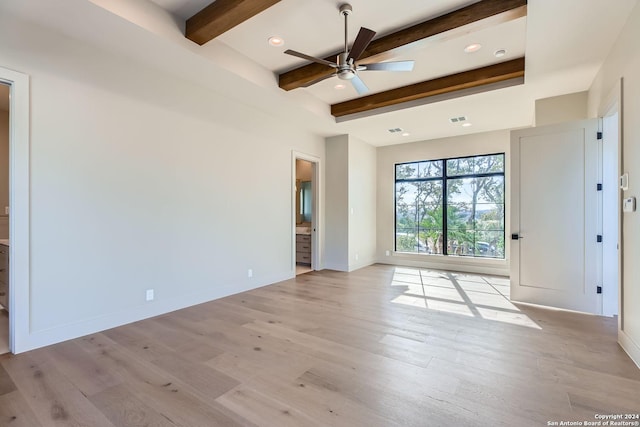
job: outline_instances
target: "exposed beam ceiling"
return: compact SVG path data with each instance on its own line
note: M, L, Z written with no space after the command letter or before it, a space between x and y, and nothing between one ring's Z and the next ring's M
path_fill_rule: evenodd
M390 56L416 42L426 42L445 37L452 37L470 31L474 31L525 16L527 7L527 0L482 0L482 1L402 30L392 33L373 41L360 57L360 61L364 63L375 60L383 60L385 56ZM287 91L304 86L323 77L328 76L335 71L331 68L314 62L279 75L279 86ZM324 59L333 63L336 59L337 53Z
M185 36L200 45L204 44L279 2L281 0L217 0L212 3L186 21L186 27Z
M485 86L490 87L495 83L524 77L525 61L524 57L517 59L430 80L382 92L340 103L331 106L331 114L336 118L408 102L445 94L451 94L457 91Z

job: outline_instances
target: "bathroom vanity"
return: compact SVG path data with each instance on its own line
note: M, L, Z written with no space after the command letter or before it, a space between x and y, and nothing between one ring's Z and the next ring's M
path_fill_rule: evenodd
M311 233L310 228L306 227L296 227L296 263L303 264L311 265Z

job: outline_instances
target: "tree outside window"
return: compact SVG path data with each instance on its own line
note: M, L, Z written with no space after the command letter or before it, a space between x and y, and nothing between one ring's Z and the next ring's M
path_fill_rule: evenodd
M493 258L504 258L505 248L504 221L504 153L470 157L396 164L395 184L396 228L395 239L396 251L403 252Z

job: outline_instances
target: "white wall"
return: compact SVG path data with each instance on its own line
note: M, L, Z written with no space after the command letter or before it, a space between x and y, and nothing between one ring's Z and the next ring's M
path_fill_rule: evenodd
M587 113L588 91L580 92L536 100L535 105L535 120L536 126L541 126L585 119L588 118Z
M375 263L376 226L376 148L349 135L341 135L326 139L326 214L325 268L343 271L351 271Z
M349 196L349 135L341 135L335 137L327 138L325 149L326 154L325 175L325 231L324 268L342 271L349 271L349 218L348 214Z
M509 131L496 131L462 136L383 147L378 148L377 167L377 256L378 262L399 265L418 266L437 269L453 270L502 275L509 275L508 260L475 259L416 254L394 253L394 233L395 209L394 182L395 164L400 163L421 160L437 159L504 152L506 160L505 170L506 192L506 236L510 234L508 221L509 215L508 207L510 190L508 173L510 137ZM510 241L506 239L506 254L509 254ZM389 251L391 256L386 256L385 251Z
M0 65L31 75L31 275L29 307L17 307L29 311L31 335L23 341L29 349L281 280L295 275L292 269L291 184L291 150L296 150L324 158L324 140L291 125L283 126L269 114L147 66L8 16L0 16ZM155 288L156 301L145 303L145 289ZM248 268L253 269L254 277L246 278Z
M351 135L349 143L349 272L376 262L376 148L352 136Z
M640 39L640 4L638 4L631 13L627 22L612 50L598 74L589 92L589 116L594 117L604 114L621 78L623 79L623 91L622 110L623 170L629 173L629 190L624 192L624 197L640 197L640 129L638 125L640 118L640 50L636 42ZM622 233L623 267L622 271L623 285L623 295L622 312L623 330L619 332L619 341L640 367L640 263L640 212L623 214Z

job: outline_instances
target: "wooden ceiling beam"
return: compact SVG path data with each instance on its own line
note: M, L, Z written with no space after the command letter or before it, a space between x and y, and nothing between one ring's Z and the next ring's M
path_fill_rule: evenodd
M476 69L442 77L398 88L331 105L331 114L336 118L412 101L462 90L484 86L517 78L524 77L525 67L525 57L516 59Z
M200 45L204 44L279 2L281 0L217 0L212 3L186 21L186 27L185 36L189 39Z
M525 16L527 7L527 0L483 0L441 16L423 22L372 41L368 47L361 56L359 62L369 58L369 62L375 59L384 60L386 56L396 55L403 49L418 42L425 42L453 37L466 32L475 31ZM334 73L333 69L316 63L312 63L292 70L279 75L279 87L287 91L301 87L308 83ZM327 61L335 62L337 53L326 58Z

